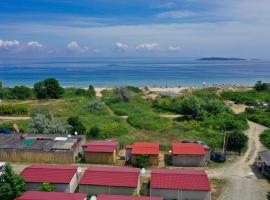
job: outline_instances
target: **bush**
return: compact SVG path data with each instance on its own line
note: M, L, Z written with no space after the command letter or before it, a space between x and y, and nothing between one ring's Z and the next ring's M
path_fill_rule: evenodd
M30 119L29 130L30 133L39 134L66 134L70 132L71 126L63 124L62 122L56 120L52 120L41 114L38 114Z
M42 183L42 184L38 189L38 191L45 192L51 192L55 191L55 189L54 185L53 185L49 183Z
M34 92L35 92L38 99L57 99L61 97L62 97L63 93L64 93L64 89L62 88L57 80L53 78L50 78L45 80L37 82L34 86Z
M87 91L90 98L95 98L96 97L96 93L94 87L91 85L89 85L88 91Z
M121 88L116 88L114 91L117 99L119 103L120 102L128 102L132 99L132 95L126 87L119 87Z
M25 104L1 104L0 107L0 115L27 115L29 113L30 107L29 105Z
M270 148L270 129L266 130L260 135L260 140L264 146L266 146L269 150Z
M23 100L28 99L32 97L32 90L30 88L23 86L15 86L12 90L11 88L11 93L12 99L14 99Z
M88 136L94 138L96 138L100 135L100 131L99 127L96 126L92 127L89 131Z
M248 140L248 138L245 134L236 132L231 132L233 133L230 133L228 138L227 149L230 150L234 151L239 153L240 156L241 151L245 148Z
M149 165L150 157L149 155L136 155L136 162L135 166L140 168L144 168L148 166Z
M75 90L75 94L78 96L84 96L88 93L87 92L85 89L79 88Z
M250 108L247 108L245 114L245 115L249 120L260 124L265 126L270 127L270 113L268 112L266 112L262 110Z
M70 131L71 134L74 134L76 132L81 135L85 134L86 130L85 126L83 125L81 121L80 121L78 116L74 116L76 117L69 117L67 121L68 121L68 124L72 127Z
M12 200L21 195L26 189L26 184L23 178L15 173L12 168L9 164L6 164L4 167L4 171L1 175L0 173L0 199L3 200Z
M262 82L263 81L257 81L257 82L254 87L255 90L257 91L261 91L269 89L268 85L267 84Z

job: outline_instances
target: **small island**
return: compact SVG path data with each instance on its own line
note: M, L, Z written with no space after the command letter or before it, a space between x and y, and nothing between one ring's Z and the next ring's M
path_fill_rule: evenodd
M239 58L231 58L217 57L207 57L203 58L200 58L196 60L205 61L243 61L247 59Z

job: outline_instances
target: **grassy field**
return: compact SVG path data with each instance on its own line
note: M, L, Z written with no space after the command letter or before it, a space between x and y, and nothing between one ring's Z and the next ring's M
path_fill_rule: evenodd
M62 99L55 100L46 100L40 101L36 100L16 101L8 100L8 103L20 103L29 104L31 108L30 116L39 113L48 114L66 123L69 116L79 116L80 120L86 128L87 132L93 127L97 126L101 131L97 138L104 139L117 139L123 144L129 144L135 141L160 141L162 150L169 150L171 142L178 142L184 140L194 141L199 140L203 141L214 149L219 148L223 138L224 132L217 127L213 126L218 118L223 120L223 116L216 116L203 121L193 120L188 120L181 118L170 118L160 117L161 114L180 114L174 110L162 109L158 109L154 105L154 101L145 99L143 93L139 92L132 92L132 100L124 102L116 101L116 97L114 92L109 90L103 92L103 96L100 101L101 107L97 110L89 109L89 104L94 103L97 99L92 99L86 96L76 96L73 89L67 89ZM0 127L11 127L13 123L17 123L23 131L27 131L30 120L9 121L0 122ZM212 96L217 92L213 88L207 90L197 91L196 95L201 96ZM180 99L168 99L173 102L182 100ZM229 118L234 117L234 115L230 115Z

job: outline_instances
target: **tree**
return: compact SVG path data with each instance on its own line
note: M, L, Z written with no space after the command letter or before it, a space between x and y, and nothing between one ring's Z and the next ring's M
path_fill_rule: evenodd
M70 134L74 134L75 132L79 132L77 133L82 135L85 134L86 129L85 127L79 119L79 117L77 116L72 116L74 117L69 117L68 120L68 124L72 127L70 132L72 133Z
M42 183L42 184L38 189L38 191L45 192L51 192L55 191L55 186L49 183Z
M200 119L203 114L202 109L202 107L203 101L199 98L193 95L191 95L183 98L180 104L180 113L184 115L190 116L193 119Z
M96 92L93 86L91 85L89 85L88 91L87 91L90 98L95 98L96 96Z
M150 159L149 155L136 155L136 167L143 168L147 167L149 164Z
M11 95L13 99L15 99L22 100L31 98L32 94L32 90L30 88L23 86L15 86L11 91Z
M128 90L126 87L119 87L121 88L116 88L115 91L116 96L118 101L121 102L128 102L132 99L132 95Z
M232 132L229 136L227 146L228 149L239 153L240 154L241 152L245 147L248 140L248 138L245 134L236 132Z
M64 89L62 88L57 80L53 78L49 78L42 81L37 82L34 86L34 90L36 94L38 99L56 99L60 98L63 94L64 93Z
M42 114L38 114L30 119L29 130L30 133L41 134L66 134L70 132L71 126L70 125L66 125L64 124L60 121L55 120L51 120L51 119Z
M14 172L12 168L9 164L6 164L4 167L4 171L0 176L0 199L3 200L12 200L21 195L26 189L26 184L23 178L19 175Z
M257 81L257 82L254 87L254 89L257 91L261 91L269 89L268 88L267 84L262 82L263 81Z
M88 134L90 134L88 135L94 138L98 137L99 133L100 135L100 131L99 127L95 126L91 128Z

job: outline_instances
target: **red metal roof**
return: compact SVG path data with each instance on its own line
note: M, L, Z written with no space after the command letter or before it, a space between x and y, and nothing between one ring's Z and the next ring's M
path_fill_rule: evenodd
M136 188L138 184L138 182L140 170L136 168L116 167L93 167L86 170L86 171L81 179L80 184L87 185L94 185L107 186L132 187Z
M23 194L23 195L15 199L16 200L84 200L87 198L87 194L85 193L73 193L55 192L40 192L32 191L28 191L24 193Z
M174 143L172 146L172 153L175 155L205 155L205 151L203 147L199 144L193 143Z
M163 198L161 197L150 197L134 196L130 196L114 195L98 195L97 198L97 200L163 200Z
M86 144L82 146L85 147L84 151L87 152L103 152L107 153L108 152L112 152L117 149L118 143L119 142L111 141L93 141L86 143Z
M21 174L27 182L32 183L41 183L45 182L54 183L70 183L71 180L77 171L77 167L75 166L54 165L32 165L22 170Z
M159 154L159 143L142 142L136 142L132 147L132 154L139 155L139 154L150 155L155 155Z
M211 189L207 174L204 171L200 170L181 170L169 169L171 170L165 169L155 169L157 170L152 170L151 174L151 178L150 187L153 189L163 189L184 190L193 190L206 191L210 191Z

